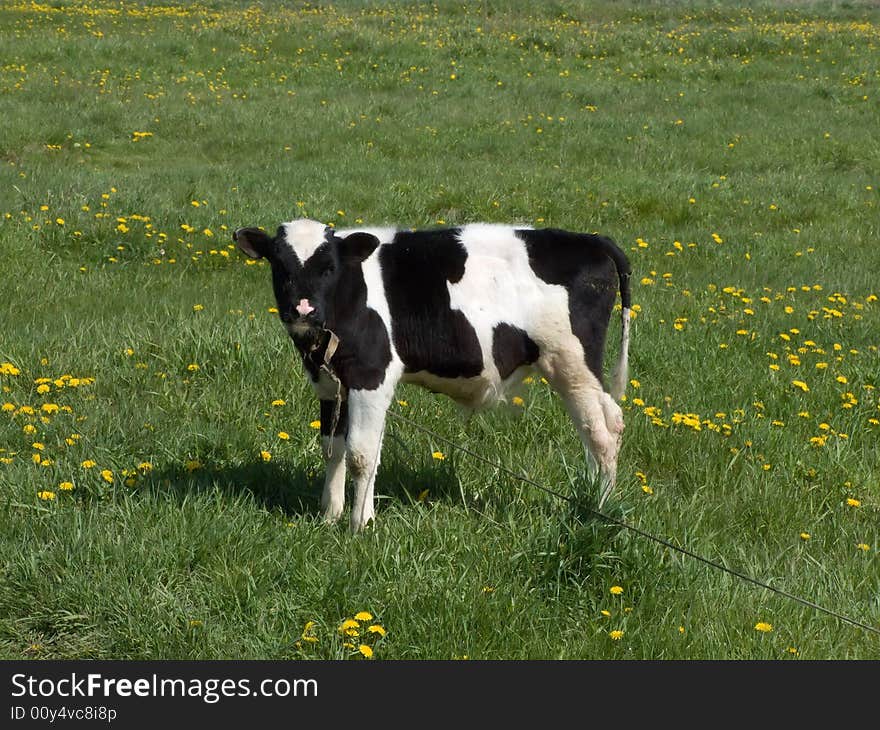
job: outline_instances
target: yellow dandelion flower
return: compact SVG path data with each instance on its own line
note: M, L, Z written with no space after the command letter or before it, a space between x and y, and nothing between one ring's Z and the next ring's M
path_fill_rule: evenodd
M272 456L270 452L265 450L261 450L260 455L261 457L264 462L267 462L271 461Z
M870 548L868 544L864 543L860 543L856 546L858 550L864 551L868 551Z
M271 402L272 407L280 407L286 405L286 401L282 399L276 399Z
M799 380L793 380L792 383L793 386L800 389L804 392L809 392L809 388L807 384L803 381Z
M387 633L386 629L380 625L376 624L368 626L367 631L369 633L373 633L377 634L381 637L384 637Z
M373 615L366 611L360 611L353 616L356 621L369 621L373 619Z
M615 585L610 588L610 593L613 595L619 595L623 593L624 591L623 587L622 587L618 585Z
M92 468L96 466L96 462L93 460L87 459L81 463L81 467L88 469Z
M43 394L47 393L52 389L46 384L42 384L37 387L37 393L39 394Z
M853 498L847 498L846 503L848 506L855 507L859 507L862 505L861 504L860 500Z
M195 372L199 370L200 368L199 364L194 363L192 363L187 366L187 370L191 372Z
M372 648L364 644L361 644L358 649L358 650L364 657L368 659L372 658L373 654Z
M799 536L802 540L807 541L811 539L811 537L810 533L806 532L801 532Z
M445 456L442 452L438 451L436 451L432 453L432 459L440 461L445 460Z
M320 429L321 425L321 421L319 420L315 420L311 422L310 422L309 426L313 429Z
M38 498L45 501L49 501L53 500L57 497L54 492L46 490L37 493Z
M105 469L100 472L101 477L104 481L112 484L114 480L114 476L111 470Z
M281 431L277 434L279 439L285 440L289 440L290 437L288 433L283 431Z
M773 630L773 626L769 623L765 622L758 622L754 627L754 629L760 632L767 633L771 632Z
M339 626L338 630L340 633L344 633L350 630L358 628L360 624L357 620L353 619L347 619Z
M301 637L305 641L312 643L318 642L318 638L315 634L315 630L317 625L315 621L309 620L304 626Z
M74 489L73 483L69 481L64 481L59 484L59 490L64 491L70 491Z
M611 639L616 641L621 639L624 633L624 630L611 630L608 635Z

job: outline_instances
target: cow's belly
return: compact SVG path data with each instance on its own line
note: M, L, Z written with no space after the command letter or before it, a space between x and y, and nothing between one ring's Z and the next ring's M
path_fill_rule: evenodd
M476 410L492 406L502 400L513 390L522 383L523 379L531 369L528 365L517 369L506 379L502 380L494 368L488 369L478 376L450 378L440 377L426 371L410 372L403 374L402 382L415 384L425 388L432 392L443 394L451 398L465 408Z

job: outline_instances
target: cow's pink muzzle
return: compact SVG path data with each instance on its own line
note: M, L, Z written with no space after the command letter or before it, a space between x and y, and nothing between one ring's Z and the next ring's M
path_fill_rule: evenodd
M310 305L309 300L307 299L301 299L299 303L296 307L296 311L301 315L299 316L305 316L314 311L314 307Z

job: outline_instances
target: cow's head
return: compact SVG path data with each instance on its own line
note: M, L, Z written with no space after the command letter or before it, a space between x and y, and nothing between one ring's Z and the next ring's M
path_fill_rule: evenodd
M233 239L243 253L252 258L266 258L271 266L273 286L279 317L298 346L305 347L318 342L327 327L334 326L339 282L347 266L358 266L374 251L379 242L376 237L366 233L354 233L342 238L336 235L332 229L319 222L303 219L280 225L274 238L260 228L239 228L233 234Z

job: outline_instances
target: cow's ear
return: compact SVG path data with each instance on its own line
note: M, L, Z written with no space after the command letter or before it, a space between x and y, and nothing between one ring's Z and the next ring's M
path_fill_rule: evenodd
M336 237L336 242L341 262L355 264L363 261L372 254L380 243L378 238L371 234L364 232L355 232L343 238Z
M266 256L269 252L272 240L264 231L258 228L239 228L233 232L233 240L241 251L251 258L258 259Z

